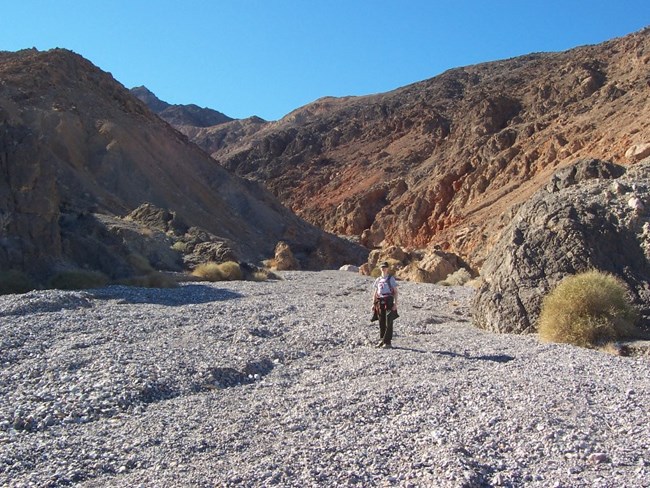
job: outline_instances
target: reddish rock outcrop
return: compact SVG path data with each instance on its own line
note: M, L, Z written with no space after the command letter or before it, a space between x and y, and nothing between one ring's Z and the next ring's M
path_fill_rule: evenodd
M558 169L582 157L594 157L627 164L645 156L650 137L650 28L600 45L582 47L559 53L541 53L450 70L432 79L374 96L321 99L297 110L277 122L251 124L237 121L210 128L185 128L185 133L215 157L222 165L240 175L260 181L297 214L331 232L357 236L370 247L397 245L408 248L424 248L436 244L463 257L475 268L481 267L486 255L513 214L511 209L529 198Z

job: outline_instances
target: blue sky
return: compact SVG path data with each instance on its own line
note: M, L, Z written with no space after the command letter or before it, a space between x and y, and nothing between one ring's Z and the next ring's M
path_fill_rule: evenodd
M650 0L535 0L458 0L454 1L422 0L151 0L74 1L68 0L6 0L1 7L0 50L67 48L81 54L127 87L145 85L166 102L207 106L239 119L253 114L272 121L322 96L360 95L383 92L440 74L447 69L543 51L561 51L587 44L594 44L635 32L650 24Z

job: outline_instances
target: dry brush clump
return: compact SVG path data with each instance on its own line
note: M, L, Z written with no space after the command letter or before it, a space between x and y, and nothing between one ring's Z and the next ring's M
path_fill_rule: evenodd
M567 277L549 294L544 298L538 324L539 339L549 342L567 343L585 347L597 347L610 342L637 336L635 325L638 314L627 299L625 286L613 275L595 270L587 272Z
M439 282L438 285L445 286L462 286L469 282L472 278L470 273L466 268L461 268L456 271L448 275L444 280Z
M177 279L165 273L157 271L153 271L148 273L120 280L118 284L135 287L146 288L174 288L179 286Z
M4 271L0 271L0 295L11 294L21 294L33 290L35 287L32 281L26 273L18 270L8 270Z
M79 269L71 269L62 271L53 276L49 281L48 286L50 288L65 290L76 290L102 287L108 285L110 280L105 274L99 271Z
M243 278L243 273L239 264L232 261L222 262L224 263L209 262L200 264L193 270L192 275L211 282L223 281L242 280Z

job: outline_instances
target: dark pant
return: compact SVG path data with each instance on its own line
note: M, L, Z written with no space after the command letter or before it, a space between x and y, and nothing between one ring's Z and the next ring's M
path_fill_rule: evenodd
M393 333L393 315L391 312L393 307L394 301L393 297L379 298L379 324L380 340L385 344L391 345Z

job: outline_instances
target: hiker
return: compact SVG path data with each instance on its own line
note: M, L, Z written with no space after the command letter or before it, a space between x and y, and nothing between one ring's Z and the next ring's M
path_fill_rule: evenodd
M389 264L385 262L380 263L381 276L374 281L373 288L373 317L379 320L380 341L377 343L377 347L384 348L392 348L393 324L393 320L398 317L397 310L397 300L398 294L396 278L389 274Z

